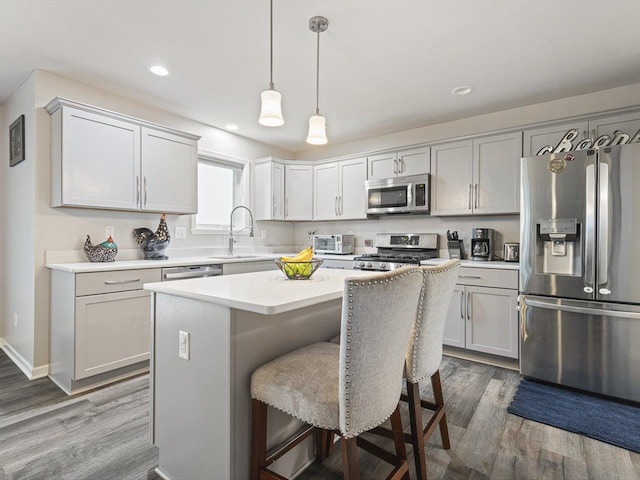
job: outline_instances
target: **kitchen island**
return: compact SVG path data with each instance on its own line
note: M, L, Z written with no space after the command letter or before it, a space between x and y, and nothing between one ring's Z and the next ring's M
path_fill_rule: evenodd
M159 447L159 464L156 472L165 479L248 479L251 429L250 408L250 376L256 368L279 356L311 343L328 340L339 332L344 278L369 276L372 272L319 269L309 280L289 281L279 270L160 283L146 284L144 288L152 292L152 326L150 419L152 441ZM274 470L285 476L293 476L313 461L313 446L311 437L293 452L274 463ZM274 410L269 412L269 449L300 429L302 423L283 413Z

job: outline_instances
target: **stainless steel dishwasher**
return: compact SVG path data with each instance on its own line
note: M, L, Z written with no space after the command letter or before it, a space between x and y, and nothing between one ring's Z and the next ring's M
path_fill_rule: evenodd
M223 274L223 268L222 264L211 264L207 265L199 265L162 268L162 281L168 281L185 279L200 278L214 276L218 276Z

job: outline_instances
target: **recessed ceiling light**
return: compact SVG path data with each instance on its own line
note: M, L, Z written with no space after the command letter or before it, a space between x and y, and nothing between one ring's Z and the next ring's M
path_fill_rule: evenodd
M166 76L170 73L169 72L164 66L160 65L155 65L151 67L150 66L150 71L156 75L161 76Z
M229 130L230 131L235 131L239 129L238 125L234 124L227 124L226 126L225 124L225 129Z
M475 87L470 85L463 85L455 88L451 91L452 94L460 96L468 95L469 94L475 90Z

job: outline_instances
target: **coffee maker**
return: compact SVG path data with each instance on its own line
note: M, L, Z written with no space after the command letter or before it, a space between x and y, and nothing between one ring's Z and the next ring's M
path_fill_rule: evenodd
M488 261L492 260L493 244L493 229L485 228L473 228L471 234L471 260Z

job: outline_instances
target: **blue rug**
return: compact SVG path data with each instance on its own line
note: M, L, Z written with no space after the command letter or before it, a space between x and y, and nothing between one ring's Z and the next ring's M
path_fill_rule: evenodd
M587 436L640 454L640 408L611 400L522 379L507 412L521 417Z

